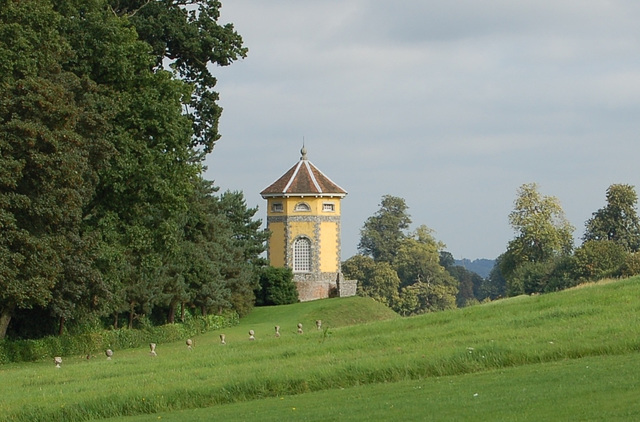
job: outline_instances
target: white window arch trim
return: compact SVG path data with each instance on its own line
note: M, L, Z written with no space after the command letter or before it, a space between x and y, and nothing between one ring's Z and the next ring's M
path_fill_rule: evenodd
M295 205L294 210L294 211L301 212L307 212L311 211L311 208L309 204L305 202L299 202Z

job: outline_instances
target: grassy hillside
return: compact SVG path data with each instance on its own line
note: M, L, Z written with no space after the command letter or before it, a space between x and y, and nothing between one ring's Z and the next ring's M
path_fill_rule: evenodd
M637 399L640 389L638 373L640 355L634 353L626 355L599 356L498 369L471 374L427 378L389 383L381 383L288 396L268 398L198 409L133 417L109 419L110 422L140 422L152 419L167 422L197 422L206 420L279 422L283 420L326 421L516 421L524 422L557 421L617 421L624 422L640 420L640 403Z
M304 393L333 394L332 390L362 388L365 400L368 393L385 395L385 382L390 396L398 388L433 387L436 379L479 381L479 376L504 371L507 375L500 394L508 393L512 384L514 397L503 397L501 406L517 398L519 381L534 376L530 368L564 364L572 359L628 359L622 370L627 374L638 373L637 352L640 348L640 278L617 282L589 286L548 295L516 297L470 308L401 319L369 300L361 298L333 299L280 307L258 309L236 327L226 330L227 344L221 345L216 333L196 338L194 350L190 352L183 343L158 345L158 357L150 357L147 350L116 351L114 359L67 359L59 370L50 362L0 366L0 420L84 420L215 406L222 412L221 404L245 402L273 397L283 399ZM553 389L546 387L531 387L537 398ZM322 318L324 330L316 331L313 322ZM248 329L256 330L256 341L248 341ZM297 335L295 325L302 322L306 333ZM273 335L275 325L282 326L280 339ZM490 412L495 400L478 411ZM600 378L590 379L594 392ZM637 377L626 382L635 385L638 392ZM603 382L620 383L618 379L607 379ZM557 378L555 386L560 387L562 380ZM425 412L423 405L414 412ZM342 403L345 409L352 400Z
M324 328L330 327L334 328L360 324L371 323L384 320L392 320L400 317L389 308L368 298L356 297L329 299L271 307L259 307L254 309L251 314L244 318L240 323L241 330L251 329L258 330L263 333L268 332L270 336L274 331L274 325L280 325L284 331L288 330L297 333L297 323L303 323L303 330L315 329L315 320L321 320Z

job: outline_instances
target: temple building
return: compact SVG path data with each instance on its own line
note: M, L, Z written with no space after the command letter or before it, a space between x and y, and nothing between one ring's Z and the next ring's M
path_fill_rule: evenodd
M356 281L344 280L341 269L341 201L348 193L326 176L307 159L307 151L303 146L300 160L283 175L259 194L267 201L267 228L272 232L268 245L268 257L272 266L292 268L300 300L304 301L337 296L354 296L356 291Z

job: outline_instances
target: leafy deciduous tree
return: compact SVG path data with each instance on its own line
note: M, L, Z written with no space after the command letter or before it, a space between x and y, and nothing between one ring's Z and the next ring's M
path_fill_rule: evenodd
M406 231L411 223L411 218L407 212L408 207L403 199L389 195L383 195L380 207L376 214L368 218L365 222L361 232L361 238L358 247L359 252L365 255L371 256L376 262L385 262L392 263L400 243L406 236Z
M517 279L522 279L523 273L527 271L527 267L535 273L540 272L533 269L532 264L537 268L541 265L558 257L570 254L573 247L573 239L572 234L574 229L565 217L558 198L540 195L536 183L522 185L518 190L518 194L514 204L514 209L509 216L510 223L516 233L516 237L510 241L500 263L500 269L508 284L514 281L514 275L519 271ZM520 288L511 288L507 287L511 295L520 292Z
M579 282L600 280L600 279L619 276L626 261L628 253L623 245L611 240L590 240L585 242L575 251L574 255L573 278Z
M436 241L432 234L432 230L423 224L400 243L393 265L401 281L400 302L401 314L413 314L448 309L455 306L455 299L458 292L458 282L440 263L440 252L444 246L441 242Z
M252 218L256 210L247 209L240 195L232 194L225 198L202 199L214 216L200 224L213 232L189 237L187 224L190 201L198 193L203 155L211 151L218 137L217 128L220 113L211 64L226 66L247 53L232 25L218 25L220 2L211 0L31 0L19 1L0 1L0 245L0 339L4 335L15 308L46 307L62 323L86 313L102 314L107 308L115 315L128 311L131 324L136 313L147 313L155 306L169 306L171 321L178 303L190 301L206 309L236 306L243 313L253 304L254 271L263 238ZM168 59L174 71L163 70Z
M217 81L210 71L213 66L226 66L246 56L248 50L243 45L242 37L234 30L234 26L230 23L222 25L218 24L222 2L215 0L110 0L112 11L121 16L126 16L135 27L140 38L151 46L156 68L164 67L168 61L179 77L194 88L187 104L188 114L193 126L194 146L200 147L203 154L211 152L215 142L219 139L218 124L222 109L217 103L218 95L214 90Z
M370 257L362 255L355 255L342 264L342 270L346 279L358 279L357 294L361 296L369 297L392 308L398 303L399 295L400 280L396 272L388 262L376 262Z
M93 193L96 180L95 166L101 159L94 154L105 138L94 130L103 130L102 116L109 111L96 109L101 102L94 83L65 70L62 65L71 54L71 47L58 30L63 18L54 12L49 2L5 2L0 7L0 132L0 249L2 253L0 275L0 338L4 337L14 309L48 305L52 298L52 291L65 271L65 256L86 246L81 233L82 211Z
M586 230L583 239L585 242L595 240L606 240L614 242L620 245L630 252L638 252L640 249L640 222L636 210L636 205L638 198L633 186L624 184L612 184L607 190L606 197L607 205L594 213L591 219L586 222Z

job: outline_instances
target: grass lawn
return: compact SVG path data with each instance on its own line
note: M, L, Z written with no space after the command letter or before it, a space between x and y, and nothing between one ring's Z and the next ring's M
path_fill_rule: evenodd
M189 351L184 343L158 344L158 357L150 357L148 349L118 350L110 362L99 352L95 358L66 357L58 370L51 361L0 366L0 421L80 421L143 415L140 420L170 419L176 415L183 420L216 418L224 414L227 420L275 419L318 420L390 420L401 414L401 420L639 420L635 397L640 396L637 379L640 370L640 277L539 296L522 296L467 308L403 319L367 298L331 299L285 306L257 309L237 326L225 330L227 345L221 345L218 332L196 337L194 351ZM296 334L296 323L303 323L304 335ZM281 326L281 338L274 337L274 325ZM323 330L316 330L314 320L323 320ZM248 330L255 330L256 341L249 341Z
M601 356L522 366L478 373L377 384L264 399L199 409L132 417L108 419L112 422L133 422L155 420L182 422L210 420L239 421L258 420L262 422L289 420L308 421L389 421L393 420L438 421L602 421L625 421L640 420L640 354L634 353L621 356Z

